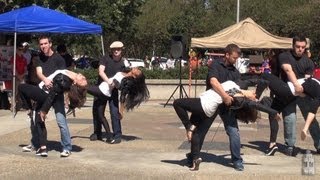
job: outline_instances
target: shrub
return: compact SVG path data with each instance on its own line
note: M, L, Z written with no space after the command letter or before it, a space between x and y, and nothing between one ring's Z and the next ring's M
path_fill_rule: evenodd
M142 70L146 77L146 79L179 79L180 69L178 68L172 68L174 69L169 69L165 70L157 69L150 70L146 69L142 69ZM80 69L76 69L76 72L79 72L83 74L87 79L89 84L95 84L98 78L98 70L96 69L84 69L86 70ZM192 79L206 79L208 68L205 66L198 68L198 74L196 73L192 73ZM182 67L181 72L181 78L184 79L189 79L189 67Z

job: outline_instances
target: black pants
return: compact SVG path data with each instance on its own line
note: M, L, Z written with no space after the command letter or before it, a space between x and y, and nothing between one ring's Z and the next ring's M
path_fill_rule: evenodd
M205 115L205 114L202 108L200 98L186 98L182 99L176 99L173 104L174 108L176 112L186 129L187 130L192 124L196 126L196 128L193 133L191 141L191 154L194 160L195 159L199 158L200 153L205 137L215 118L217 114L216 112L214 116L210 118ZM191 112L191 115L189 120L188 112Z
M18 90L20 94L21 99L23 103L23 107L26 109L32 110L31 100L36 101L37 103L35 110L35 119L32 119L31 126L31 131L32 137L31 141L34 146L38 148L37 146L46 146L47 142L47 130L45 124L46 123L41 120L39 113L41 107L44 102L48 96L48 94L46 93L37 86L36 86L29 84L21 84L18 86Z
M259 82L256 90L257 98L259 98L263 91L266 87L269 87L270 91L274 94L274 98L271 105L271 108L276 110L280 112L289 104L295 101L296 97L292 95L292 93L287 83L286 83L280 79L276 76L271 74L263 74L261 75L262 81ZM276 142L278 130L279 130L279 125L277 121L269 115L270 133L270 142Z
M90 86L87 91L90 94L94 96L94 100L92 110L93 117L94 133L95 134L99 137L101 137L102 131L102 124L104 128L106 132L106 133L110 133L110 127L104 113L105 111L106 105L110 97L105 96L100 90L98 86Z

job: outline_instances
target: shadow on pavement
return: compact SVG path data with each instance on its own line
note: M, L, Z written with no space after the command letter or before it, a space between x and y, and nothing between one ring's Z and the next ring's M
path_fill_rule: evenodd
M250 143L248 144L242 144L243 147L247 147L248 148L257 150L261 152L265 152L268 149L269 143L264 141L251 141L247 143Z
M255 149L264 153L265 153L268 148L269 144L269 142L261 141L250 141L252 142L247 142L252 145L244 144L242 144L242 146L247 147L253 149ZM279 147L278 151L279 153L286 154L285 149L286 151L287 146L283 144L279 143L277 143L278 149ZM300 147L295 147L293 154L293 156L295 156L300 153L304 153L305 151L305 149L301 149ZM316 151L312 152L315 153L316 153Z
M61 143L57 141L48 141L47 143L47 147L49 151L54 150L60 152L62 151ZM77 145L72 145L72 151L75 152L80 152L84 149L83 148Z
M60 152L62 151L61 143L57 141L47 141L47 147L48 151L52 151L52 150ZM75 152L80 152L84 149L83 148L77 145L72 145L72 151ZM26 146L29 144L20 144L17 146L22 147Z
M139 140L143 139L141 138L136 136L128 135L122 135L122 139L128 141Z
M126 141L141 140L142 138L136 136L128 135L122 135L122 138L121 139ZM89 141L90 137L88 136L72 136L71 139L77 138L88 139ZM104 139L108 137L111 137L111 135L112 134L102 133L102 138Z
M186 166L187 164L187 159L183 159L181 160L161 160L161 162L172 164L176 164L182 166Z
M232 167L231 160L230 158L226 158L226 156L231 156L228 154L222 155L218 155L207 153L203 153L203 151L200 155L201 159L202 157L202 162L210 162L215 163L228 167ZM187 158L180 160L161 160L161 162L167 163L180 165L181 166L185 166L187 163Z

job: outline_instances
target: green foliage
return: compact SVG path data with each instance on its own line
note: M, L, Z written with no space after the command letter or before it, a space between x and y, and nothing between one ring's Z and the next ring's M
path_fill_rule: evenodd
M93 23L100 24L103 28L104 46L108 49L110 43L115 40L119 40L123 41L126 47L124 52L126 57L144 58L147 54L150 57L154 55L159 56L169 56L172 35L178 34L183 35L186 49L185 54L188 50L191 38L209 36L237 22L236 17L237 0L128 0L98 0L94 1L88 0L77 0L73 1L67 0L18 0L14 1L0 0L0 12L6 12L19 7L23 7L35 4L57 10ZM279 36L291 37L298 33L303 33L312 40L311 52L315 55L320 47L320 10L320 0L240 0L240 20L250 17L269 32ZM74 54L86 54L95 58L101 56L101 46L100 37L87 35L83 36L74 35L61 37L57 36L53 43L65 43ZM203 2L208 2L211 4L206 7Z
M76 72L82 73L87 79L89 84L92 85L94 85L96 82L98 78L98 70L96 69L86 69L84 70L80 69L76 69Z
M172 69L163 70L159 69L152 69L154 70L142 69L142 70L147 79L179 79L180 69L178 68L174 68ZM98 78L98 70L96 69L85 69L87 70L76 69L76 72L82 73L87 79L89 84L91 85L95 84ZM198 69L198 73L192 73L192 79L202 79L202 80L206 79L207 74L208 70L207 66L203 66ZM182 67L181 72L181 78L184 79L189 79L189 68L187 67Z

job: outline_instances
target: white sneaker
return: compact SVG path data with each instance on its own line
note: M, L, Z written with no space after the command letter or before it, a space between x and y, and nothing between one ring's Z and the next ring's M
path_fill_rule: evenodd
M71 155L71 152L67 150L62 150L64 151L60 153L60 157L67 157Z
M35 150L35 147L34 149L33 145L30 144L30 145L22 147L22 151L25 152L31 152Z

